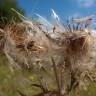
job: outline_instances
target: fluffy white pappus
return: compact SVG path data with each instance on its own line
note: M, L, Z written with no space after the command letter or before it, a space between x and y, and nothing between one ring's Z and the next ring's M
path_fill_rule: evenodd
M24 24L25 24L31 28L33 28L33 24L31 20L28 20L22 19Z
M51 13L54 19L57 19L55 20L60 21L60 19L58 15L57 15L53 9L51 9L52 11L52 13Z
M47 27L51 27L52 26L50 22L48 22L48 20L38 14L36 14L39 18L38 17L38 22L39 20L41 24Z

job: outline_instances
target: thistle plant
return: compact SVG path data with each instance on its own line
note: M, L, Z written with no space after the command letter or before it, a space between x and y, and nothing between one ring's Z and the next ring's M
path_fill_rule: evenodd
M62 24L59 19L54 18L55 21L51 22L52 23L49 22L44 18L37 14L39 17L36 22L33 23L32 21L23 17L21 18L23 22L16 24L18 23L11 24L7 26L4 30L4 36L6 40L5 40L3 49L6 56L9 61L9 65L12 71L16 70L15 69L27 71L30 70L31 73L36 75L36 79L38 80L38 83L32 83L31 86L37 88L41 90L41 93L35 94L37 95L32 94L32 96L71 96L72 92L74 92L75 96L79 96L80 94L79 92L82 90L87 90L88 85L92 82L96 82L96 67L94 59L95 57L95 46L94 48L95 42L95 37L96 35L93 36L93 34L92 30L90 26L92 22L88 22L91 20L89 18L82 22L81 22L78 18L78 22L76 22L77 19L71 19L66 22L66 23ZM20 90L16 92L22 95L20 96L25 96ZM20 13L19 16L21 16Z

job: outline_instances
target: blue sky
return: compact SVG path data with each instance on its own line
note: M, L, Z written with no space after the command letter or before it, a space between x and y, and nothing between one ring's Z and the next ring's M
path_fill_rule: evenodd
M35 15L33 14L37 13L44 17L49 18L51 14L51 9L54 9L57 14L62 18L67 18L71 16L75 17L79 16L80 17L90 15L96 14L96 0L17 0L20 7L24 9L25 10L26 16L30 17L34 17Z

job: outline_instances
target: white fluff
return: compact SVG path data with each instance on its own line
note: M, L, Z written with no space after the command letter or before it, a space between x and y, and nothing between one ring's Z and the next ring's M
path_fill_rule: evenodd
M52 15L55 19L59 21L60 20L58 15L57 15L53 9L51 9L52 11Z

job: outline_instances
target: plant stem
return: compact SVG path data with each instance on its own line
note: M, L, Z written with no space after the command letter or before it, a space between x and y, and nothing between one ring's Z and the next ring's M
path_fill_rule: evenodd
M54 59L52 57L53 68L55 75L57 85L58 89L58 95L61 96L61 90L59 82L58 73L56 65Z

